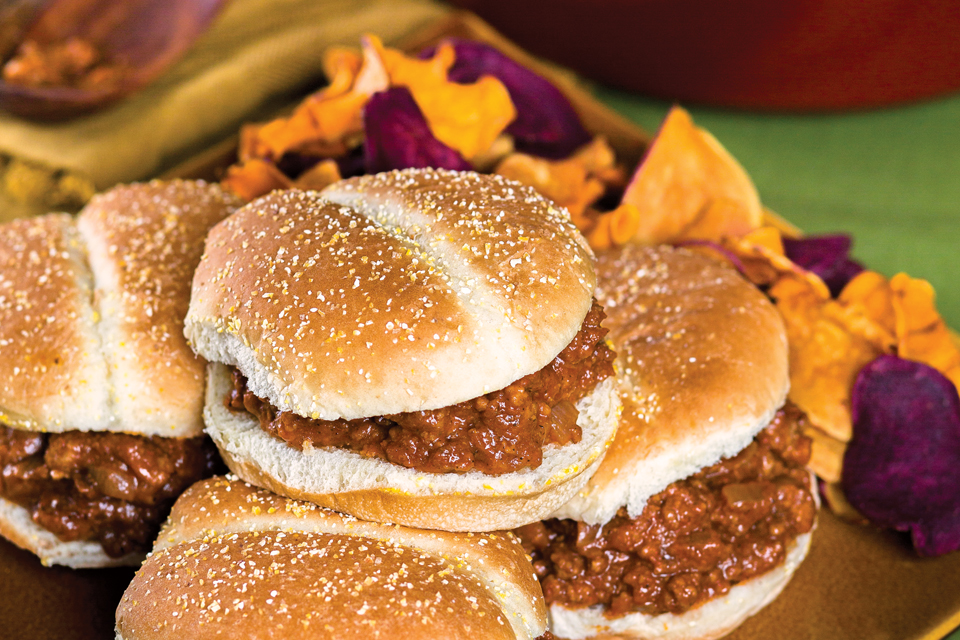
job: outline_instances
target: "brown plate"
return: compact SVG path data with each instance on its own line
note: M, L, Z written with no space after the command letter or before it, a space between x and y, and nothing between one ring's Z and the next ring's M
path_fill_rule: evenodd
M894 534L846 523L824 511L814 534L810 554L780 597L728 637L732 640L869 640L931 640L942 637L960 623L960 552L936 559L918 559L904 539ZM128 569L78 570L42 567L36 557L0 539L0 638L30 638L36 640L112 640L114 610L134 571Z
M814 534L811 551L780 598L728 637L737 640L866 640L936 640L960 625L960 552L934 559L918 559L901 535L846 523L824 511ZM42 567L35 557L0 540L0 638L32 638L38 640L112 640L113 616L122 591L132 576L132 570L75 570ZM606 108L564 74L533 60L471 14L457 14L434 25L404 43L404 49L416 50L450 34L489 42L553 79L573 102L591 130L606 135L625 162L637 163L650 138L633 124ZM233 159L236 142L229 140L172 170L167 176L214 178ZM785 224L772 217L771 222Z

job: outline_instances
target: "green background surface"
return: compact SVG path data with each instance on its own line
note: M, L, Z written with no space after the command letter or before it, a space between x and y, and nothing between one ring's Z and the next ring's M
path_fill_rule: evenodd
M960 327L960 95L927 103L855 113L820 115L793 115L746 113L684 105L692 114L696 123L710 131L742 164L754 180L765 205L809 233L844 231L854 235L853 255L867 266L890 276L901 271L930 281L938 293L938 307L951 327ZM600 87L595 92L601 100L651 132L655 130L671 105Z
M900 271L929 280L938 292L938 307L949 325L960 329L960 152L960 94L926 103L854 113L799 115L749 113L684 105L692 114L696 123L710 131L741 163L754 180L765 205L808 233L849 232L854 238L853 255L868 267L890 276ZM671 104L600 87L594 92L602 101L649 131L655 131ZM948 636L948 640L960 640L960 628Z

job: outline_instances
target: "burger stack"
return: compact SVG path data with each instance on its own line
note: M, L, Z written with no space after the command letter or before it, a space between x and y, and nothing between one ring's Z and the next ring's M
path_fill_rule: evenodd
M793 410L779 411L786 392L786 344L777 314L761 294L734 273L690 253L646 249L600 258L600 266L564 211L526 187L496 176L433 170L407 170L343 180L322 192L275 192L241 208L211 229L194 278L183 332L196 353L209 362L203 412L207 430L234 476L202 481L181 497L117 610L118 639L211 638L228 634L254 638L539 638L552 632L562 637L717 637L778 592L805 551L815 509ZM741 604L744 589L760 592L746 605Z

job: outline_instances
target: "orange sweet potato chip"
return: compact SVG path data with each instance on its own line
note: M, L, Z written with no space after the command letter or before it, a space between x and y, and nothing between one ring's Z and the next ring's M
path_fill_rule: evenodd
M269 154L269 148L261 141L260 132L263 124L246 124L241 127L239 136L238 151L237 153L239 162L244 162L256 158L266 158Z
M884 352L876 344L851 328L849 316L843 306L836 301L822 296L806 279L784 277L773 284L769 292L784 320L788 338L791 386L789 398L806 413L812 423L833 438L845 442L851 438L850 392L857 374L864 365Z
M328 159L319 163L302 174L294 181L293 186L298 189L319 191L341 179L339 168L336 161Z
M614 152L603 137L598 136L564 160L551 160L519 153L508 154L496 167L494 172L532 187L558 204L567 208L573 221L582 232L599 243L594 248L609 248L613 241L609 231L614 230L617 239L616 244L624 244L636 229L638 215L635 207L627 205L614 216L614 212L602 214L595 212L587 213L587 209L603 195L608 187L621 184L624 178L622 168L616 165ZM624 228L629 228L630 234L625 236Z
M744 170L713 136L695 125L687 112L676 106L669 113L624 193L623 201L634 205L640 211L640 225L632 240L638 243L653 244L686 239L718 240L727 235L738 236L747 233L761 225L762 209L757 191Z
M462 84L449 81L447 75L456 55L453 45L447 42L440 45L431 59L423 60L409 57L396 50L385 48L373 37L369 39L377 50L392 86L404 86L409 89L435 137L444 144L456 150L469 161L486 151L516 117L516 110L503 83L492 76L482 76L475 83Z
M585 209L604 193L604 184L590 175L582 164L572 159L553 161L513 152L497 165L495 173L535 188L538 192L569 210L574 221L581 217Z
M625 244L633 237L639 224L639 211L632 205L628 203L622 203L619 207L598 217L587 233L588 242L593 249L597 251Z
M933 287L925 280L912 278L900 272L890 280L897 341L897 355L903 358L920 362L936 368L960 388L960 354L947 326L935 307L935 293Z
M371 94L387 87L387 77L375 50L364 40L362 57L352 50L340 47L329 48L324 55L323 64L325 72L330 81L328 86L304 100L288 118L280 118L260 126L245 140L241 140L241 159L255 157L277 160L290 150L312 155L334 157L345 153L361 139L363 127L362 109Z
M887 280L883 275L872 271L863 271L852 279L843 289L837 299L839 306L844 310L847 326L870 341L885 353L893 353L897 341L894 331L894 320L893 295Z
M292 186L290 179L281 172L276 166L265 160L255 158L229 167L226 175L221 182L221 185L241 198L248 201L277 189L286 189Z
M360 71L363 64L363 60L354 49L344 47L334 46L326 49L323 54L322 63L324 74L329 80L328 86L321 90L324 95L331 97L347 93L351 88Z
M822 302L830 299L830 292L825 284L818 276L796 265L785 256L781 232L773 227L765 226L754 230L741 237L724 236L720 245L735 254L740 260L744 274L750 281L759 286L768 286L786 279L795 281L798 286L809 290L814 299Z
M801 426L802 433L811 439L811 457L807 465L817 476L829 482L839 482L842 471L843 456L847 444L827 435L819 429L811 425L807 419Z

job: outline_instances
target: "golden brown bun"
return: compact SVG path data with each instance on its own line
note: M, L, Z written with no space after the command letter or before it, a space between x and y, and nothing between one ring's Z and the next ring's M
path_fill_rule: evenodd
M60 213L0 226L0 343L5 363L0 375L0 421L16 428L57 432L72 430L95 431L105 430L172 437L196 436L202 432L203 362L193 354L182 335L182 320L188 304L190 276L201 254L205 232L234 209L237 203L216 186L200 182L178 181L121 186L93 198L76 220Z
M545 447L541 466L493 477L475 470L466 474L422 472L341 449L315 448L303 452L268 434L251 414L227 410L223 401L232 386L229 372L224 365L211 364L208 375L208 393L205 414L207 430L230 469L244 480L290 497L307 500L363 519L445 531L489 531L510 529L542 519L571 498L595 471L616 430L620 407L616 382L612 377L601 382L592 393L577 403L578 419L583 435L580 443Z
M194 486L180 498L152 553L126 591L117 610L117 637L127 640L196 640L225 637L262 638L377 638L526 639L539 637L546 627L545 607L533 571L517 539L509 534L454 534L424 531L360 521L305 503L284 499L231 478L215 478Z
M598 471L576 497L557 511L555 516L599 524L606 522L624 505L632 517L640 514L649 498L673 483L740 451L768 424L785 400L789 384L786 337L781 317L764 295L735 271L701 255L681 249L629 245L597 256L598 298L608 315L604 323L617 355L617 366L624 409L616 437Z
M279 408L317 419L354 418L440 408L502 388L548 364L575 336L590 307L595 285L591 251L564 211L526 187L496 176L435 170L406 170L340 181L322 192L279 191L253 202L213 229L195 279L185 331L196 351L209 360L237 366L247 378L250 390Z

